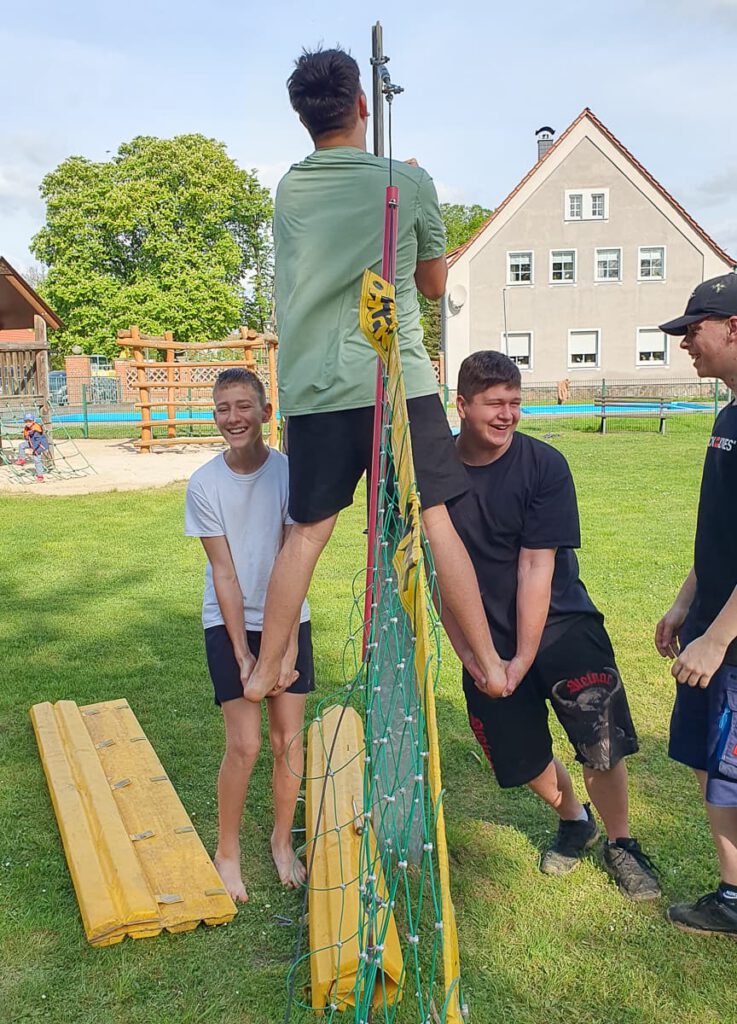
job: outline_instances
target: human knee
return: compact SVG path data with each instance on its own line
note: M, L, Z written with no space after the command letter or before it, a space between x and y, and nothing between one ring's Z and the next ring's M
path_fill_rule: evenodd
M257 759L260 751L261 740L259 735L246 735L242 733L235 733L227 737L226 744L226 756L245 765L253 765Z
M272 752L275 759L284 759L289 756L290 761L294 759L297 755L295 742L293 743L294 737L292 733L281 729L270 730L269 740Z
M337 519L336 514L326 519L308 523L298 523L293 526L290 536L294 543L298 543L312 549L322 550L330 539Z

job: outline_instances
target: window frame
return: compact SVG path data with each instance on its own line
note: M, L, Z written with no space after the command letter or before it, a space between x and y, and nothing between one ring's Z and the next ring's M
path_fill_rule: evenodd
M549 251L549 285L566 285L570 286L578 283L578 256L576 248L560 248ZM557 280L553 278L553 253L571 253L573 256L573 278Z
M534 250L528 250L516 249L506 251L506 263L507 267L506 282L507 286L514 287L529 287L534 285L535 271L535 263ZM529 255L530 259L530 281L514 281L511 277L511 257L518 255Z
M599 221L608 219L608 190L602 189L592 189L590 195L590 219ZM602 214L594 214L594 199L601 196L602 202Z
M623 279L623 248L620 246L603 246L594 248L594 283L621 283ZM615 251L619 253L618 267L619 271L618 277L599 277L598 272L599 252L613 252Z
M514 361L514 357L510 356L508 350L508 340L510 336L526 335L529 339L529 346L528 350L529 356L529 366L524 366L515 362L521 373L526 373L533 372L534 364L534 332L531 330L515 330L511 331L502 331L500 337L501 344L500 348L502 352Z
M635 366L638 368L655 368L668 367L670 364L670 340L668 335L661 331L657 325L636 326L635 335ZM664 340L664 361L655 360L645 361L641 360L640 355L641 351L640 344L640 333L645 331L652 332L656 332L661 335Z
M610 213L610 187L598 186L600 187L583 187L564 189L564 203L563 218L564 222L573 223L584 221L608 221ZM581 197L581 216L572 216L570 209L571 197ZM593 216L593 196L603 196L603 214L599 216Z
M601 365L601 328L592 328L582 328L568 329L567 354L567 368L572 370L583 369L599 369ZM573 363L571 357L571 342L572 336L578 334L596 334L596 361L593 363L587 362Z
M655 282L665 282L667 279L667 267L666 263L667 253L667 248L665 244L659 244L655 245L644 245L638 246L637 267L637 280L644 283ZM658 277L642 275L642 254L643 250L653 250L659 248L662 252L662 276Z
M583 209L584 193L581 191L566 191L565 198L565 220L574 221L579 221L583 220ZM571 211L571 201L575 199L579 200L580 206L579 214L576 216Z

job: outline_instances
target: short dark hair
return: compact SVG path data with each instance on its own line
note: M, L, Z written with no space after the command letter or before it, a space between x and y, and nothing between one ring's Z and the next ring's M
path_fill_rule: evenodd
M255 373L242 367L229 367L219 373L213 386L213 400L219 388L235 385L246 385L251 387L255 392L262 406L267 404L266 392L263 383Z
M317 50L313 52L303 51L287 83L291 104L314 140L325 133L352 128L354 122L353 113L356 101L361 91L359 67L354 58L340 49Z
M518 367L507 355L495 350L480 350L466 357L461 364L458 379L458 394L470 401L475 395L496 385L502 384L511 388L521 388L521 375Z

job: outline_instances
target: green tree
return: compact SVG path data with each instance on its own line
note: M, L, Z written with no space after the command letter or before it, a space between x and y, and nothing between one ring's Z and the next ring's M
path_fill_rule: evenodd
M227 154L224 144L200 135L182 135L169 140L140 136L122 145L110 161L94 162L78 156L68 158L42 180L41 193L47 204L46 223L31 242L32 253L49 269L40 291L67 325L55 340L64 351L77 344L88 351L117 354L116 331L136 323L144 333L159 334L169 329L179 341L191 342L223 337L247 316L250 325L262 330L270 312L271 244L270 240L271 198L254 174L240 169Z
M481 226L490 215L491 211L477 204L468 206L444 203L440 207L446 230L447 239L446 252L450 252L466 242ZM440 350L441 332L441 324L440 301L430 301L420 294L419 299L425 346L431 358L437 358Z
M477 231L490 215L491 211L477 204L466 206L458 204L446 204L441 204L441 211L446 230L447 238L446 252L449 252L462 245Z

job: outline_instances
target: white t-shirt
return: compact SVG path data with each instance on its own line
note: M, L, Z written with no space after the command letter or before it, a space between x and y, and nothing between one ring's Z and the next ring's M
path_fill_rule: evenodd
M196 537L224 536L228 543L243 597L245 626L249 630L261 631L263 627L263 612L267 589L275 560L281 546L284 525L293 523L288 514L288 465L286 456L270 448L266 461L255 473L239 474L230 469L221 453L194 472L188 484L185 505L185 535ZM224 624L214 587L211 563L207 561L202 612L203 628ZM306 600L302 606L300 622L308 621L311 615Z

